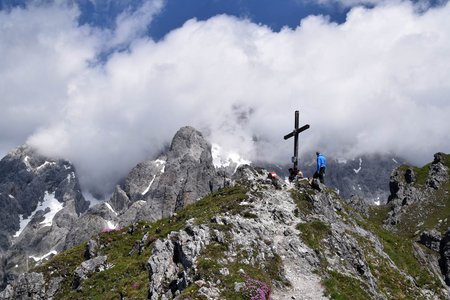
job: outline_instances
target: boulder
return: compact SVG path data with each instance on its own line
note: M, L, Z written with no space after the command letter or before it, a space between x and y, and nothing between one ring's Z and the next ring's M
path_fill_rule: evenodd
M149 299L157 299L162 295L170 299L189 285L194 282L193 276L194 272L194 264L203 249L210 243L211 239L208 226L202 225L193 225L193 221L190 221L183 230L177 232L173 232L164 240L157 240L154 245L153 252L147 263L147 268L149 271Z
M440 251L440 247L441 239L442 239L441 235L438 231L434 230L429 230L431 231L425 231L420 235L420 239L419 242L424 245L430 249L431 249L438 252Z
M444 165L444 160L445 154L443 153L438 153L434 154L434 160L430 167L430 168L427 180L427 186L432 188L434 189L438 189L441 185L442 183L447 181L449 178L448 171L448 167Z
M81 286L82 282L86 279L92 274L96 272L101 272L107 269L107 257L105 256L99 256L86 261L85 261L77 268L76 269L74 273L74 278L72 283L72 287L73 289L77 289L81 288Z
M39 273L23 273L25 274L20 274L16 281L12 284L8 285L0 294L0 299L3 300L28 299L48 299L45 295L45 283L43 274Z

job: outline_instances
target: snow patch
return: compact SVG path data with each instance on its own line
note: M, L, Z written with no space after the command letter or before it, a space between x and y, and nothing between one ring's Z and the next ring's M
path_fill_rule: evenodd
M140 194L144 195L148 192L156 177L156 175L153 175L153 177L146 189Z
M29 156L25 156L25 159L24 157L23 161L26 166L28 172L29 172L33 169L32 168L29 162Z
M28 224L31 219L31 215L29 218L25 219L24 220L23 215L19 215L20 223L20 227L18 231L13 235L14 238L18 237Z
M71 183L71 180L75 179L75 174L76 173L72 172L68 174L66 179L67 179L68 182Z
M394 158L392 158L392 161L397 164L399 164L397 160Z
M57 212L59 212L62 208L63 210L63 204L58 201L55 197L55 191L51 194L50 194L46 191L44 196L44 200L37 208L38 211L40 209L44 211L49 207L50 211L44 214L45 219L40 224L44 226L51 226L52 224L53 219Z
M103 203L108 207L106 208L109 208L117 217L118 213L116 212L115 211L108 202Z
M357 169L353 169L353 171L357 174L361 171L362 165L362 158L359 158L359 168Z
M47 226L51 226L53 219L57 212L63 209L63 204L58 201L55 197L55 192L50 194L47 190L44 196L43 202L39 204L35 210L28 218L24 219L23 214L19 215L20 221L19 230L12 236L15 238L19 237L22 232L26 227L30 221L34 216L39 209L45 211L48 207L50 211L44 214L44 220L40 223L43 227Z
M378 201L374 201L374 204L378 206L380 206L381 202L380 200L376 200Z
M58 253L57 251L53 250L49 252L50 253L45 254L42 256L41 257L29 256L29 258L31 258L37 262L47 258L51 255L57 255Z
M36 168L37 171L39 171L43 168L44 168L49 165L56 165L56 163L55 162L51 162L45 161L44 163Z
M13 196L14 195L8 194L8 197L12 199L16 198Z
M159 172L164 173L165 169L166 161L160 159L156 159L158 160L155 160L155 162L158 166L162 166L161 171Z
M234 152L230 152L224 153L219 145L215 144L212 144L212 148L211 150L213 161L215 168L227 167L231 165L232 164L236 164L234 171L235 173L239 166L247 164L251 164L251 161L245 159L241 157L238 153Z
M345 159L338 158L337 161L339 164L346 164L347 162L347 160Z
M106 224L107 222L105 230L113 230L117 229L118 225L113 223L112 221L107 221Z

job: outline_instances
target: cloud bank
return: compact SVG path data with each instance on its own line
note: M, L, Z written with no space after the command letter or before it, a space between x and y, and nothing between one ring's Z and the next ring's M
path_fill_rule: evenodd
M393 152L418 164L430 161L434 152L441 151L450 152L450 134L448 118L450 111L450 4L418 12L417 7L409 2L379 5L371 9L359 7L351 9L344 24L331 23L324 16L311 16L300 21L297 28L273 32L270 28L230 16L220 15L205 21L190 20L157 43L142 33L164 5L159 1L146 1L137 17L131 12L118 17L116 29L108 31L77 23L79 12L76 8L58 5L34 6L0 13L0 89L3 93L0 97L0 145L3 149L26 141L45 154L68 158L76 165L85 188L106 192L139 161L157 155L181 125L192 125L205 133L209 140L252 160L266 160L274 162L290 162L292 143L281 138L293 129L294 110L300 109L300 125L307 123L312 127L300 135L300 155L318 150L335 157L350 158L362 153ZM99 59L104 52L110 55Z

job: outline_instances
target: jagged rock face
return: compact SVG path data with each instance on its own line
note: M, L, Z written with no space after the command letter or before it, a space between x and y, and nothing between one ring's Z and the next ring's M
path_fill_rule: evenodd
M441 241L440 245L441 265L442 271L444 275L445 281L448 286L450 286L450 229L449 229Z
M389 224L394 225L399 223L402 209L403 206L415 203L421 201L425 195L423 191L415 186L414 185L414 181L412 180L415 176L412 169L408 169L404 172L396 168L392 173L390 179L389 185L391 194L388 199L388 203L392 204L392 210L391 210L388 222Z
M129 225L139 220L157 220L171 215L178 209L199 199L219 187L218 181L222 182L223 178L218 177L212 162L211 147L200 132L191 127L183 127L175 135L168 153L156 160L142 162L132 169L122 186L118 185L110 199L106 203L91 208L83 215L67 235L65 245L66 249L76 245L81 242L87 240L94 234L109 228L113 229Z
M448 168L445 166L443 162L445 154L443 153L436 153L434 156L434 160L430 167L430 170L429 175L427 181L427 186L428 186L434 189L438 189L442 183L447 181L449 178L448 172Z
M39 209L39 204L43 202L47 199L54 198L60 203L64 203L73 202L76 215L86 211L89 203L84 200L73 165L69 162L64 160L53 160L40 155L30 148L26 146L22 146L11 152L0 161L0 196L2 201L0 201L0 237L7 237L16 233L20 228L20 215L25 219L35 217L33 213ZM5 250L9 245L4 238L0 240L0 247Z
M43 274L39 273L24 273L19 276L13 285L8 285L0 294L0 300L15 300L19 299L28 300L53 300L56 293L63 278L59 277L51 279L46 285Z
M45 293L45 283L43 274L37 273L26 273L19 275L16 286L8 286L5 290L0 293L0 299L4 300L23 299L47 299Z
M111 205L120 213L120 225L127 225L137 220L156 220L170 215L177 210L209 193L211 189L216 190L223 179L217 176L213 164L210 145L200 132L191 127L182 127L175 135L172 141L171 146L166 156L154 161L146 161L139 164L130 172L123 187L118 186L110 201Z
M65 235L64 249L68 249L90 239L92 235L104 231L114 230L118 227L119 221L117 214L107 203L103 203L95 206L91 208L77 220L77 224L71 227L70 231Z
M210 229L205 225L195 226L192 222L187 225L185 229L178 232L171 233L168 238L162 241L158 239L155 243L152 256L148 259L147 268L149 271L149 299L156 300L162 296L168 299L172 298L189 285L193 283L193 275L195 274L194 265L195 261L202 251L209 243L211 239L210 234Z
M397 168L392 171L389 184L390 190L390 195L387 202L391 205L391 209L387 223L393 225L398 224L401 220L402 211L405 206L420 202L427 198L445 182L449 180L448 169L443 162L445 154L441 153L436 153L434 156L434 160L430 165L426 181L425 186L416 185L416 174L412 168L408 168L405 170L401 168Z
M62 250L65 236L80 214L88 208L89 203L83 198L74 166L66 160L57 160L42 156L28 146L22 146L12 151L0 161L0 249L4 250L2 269L2 283L6 276L10 276L24 270L27 259L39 260L43 257L48 257Z
M210 145L204 138L200 132L191 127L183 127L178 131L173 139L170 149L167 155L167 161L165 171L162 175L149 196L161 209L162 216L168 216L178 209L197 200L210 192L210 187L209 183L214 180L215 174L215 170L213 165Z
M431 231L426 231L421 234L420 239L420 243L433 250L437 252L441 251L440 250L440 246L442 238L440 233L435 230L429 230Z

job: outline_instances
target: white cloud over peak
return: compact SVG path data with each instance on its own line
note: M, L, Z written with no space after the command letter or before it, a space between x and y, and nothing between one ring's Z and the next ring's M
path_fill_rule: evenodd
M312 127L300 135L300 151L302 155L317 149L332 156L349 157L362 153L392 151L420 163L431 160L433 152L450 150L450 132L447 119L450 114L450 4L417 13L417 8L408 1L372 8L352 8L344 24L335 24L320 16L311 16L301 21L300 26L293 30L287 28L277 32L249 21L223 15L204 21L190 20L158 42L134 33L149 25L149 16L132 23L133 18L119 17L126 25L111 34L130 45L127 51L113 52L103 64L90 64L109 44L103 32L87 26L77 26L77 10L58 7L31 7L0 14L0 26L0 77L5 78L0 84L4 92L0 99L3 109L0 113L0 140L26 140L47 154L66 157L75 163L85 187L92 185L105 192L136 163L159 152L180 126L192 125L204 132L211 141L229 149L239 149L241 156L253 160L290 161L292 142L283 140L283 136L293 129L293 111L299 108L301 125L309 123ZM151 17L160 9L162 4L150 1L144 9ZM45 17L47 21L44 25L39 20Z

